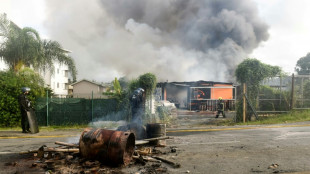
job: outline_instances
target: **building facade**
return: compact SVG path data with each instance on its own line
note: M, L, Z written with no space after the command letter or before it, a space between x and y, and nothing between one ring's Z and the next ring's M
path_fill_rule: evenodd
M226 109L233 110L235 106L236 95L236 91L235 86L231 83L222 82L204 81L194 81L192 82L165 82L157 84L158 91L161 91L161 100L165 100L169 101L174 104L179 108L186 108L190 110L204 110L215 111L217 106L218 99L221 97L226 103Z
M54 94L55 97L59 97L63 98L68 96L69 84L69 73L68 66L64 64L60 64L59 62L54 62L54 69L52 70L40 71L40 73L43 78L45 82L45 86L50 88L53 90Z
M106 87L101 84L99 84L95 82L84 79L82 80L81 80L72 84L73 88L72 94L74 98L104 98L107 97L103 95L103 92L106 92Z

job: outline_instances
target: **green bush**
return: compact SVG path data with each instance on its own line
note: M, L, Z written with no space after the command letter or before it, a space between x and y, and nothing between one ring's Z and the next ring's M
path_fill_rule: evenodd
M156 112L159 118L162 122L169 122L169 121L171 118L171 109L167 107L163 106L159 106L156 108Z
M263 99L270 99L268 100L260 101L258 110L263 111L280 111L289 110L289 92L285 91L281 91L270 87L268 86L260 86L260 98ZM274 99L278 99L279 100L274 100ZM280 101L281 98L281 103Z
M6 127L19 125L19 122L21 118L20 113L20 107L18 101L18 97L21 93L21 88L26 86L31 88L31 91L29 95L29 99L31 100L33 105L35 105L35 98L39 96L44 96L46 90L43 86L44 82L43 81L38 74L30 69L26 68L17 73L12 71L0 71L0 90L1 88L0 95L0 127Z

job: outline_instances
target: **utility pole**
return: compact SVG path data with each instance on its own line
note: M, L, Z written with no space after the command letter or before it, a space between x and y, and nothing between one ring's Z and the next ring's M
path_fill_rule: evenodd
M245 123L246 119L246 96L245 98L246 92L246 85L247 84L243 83L243 123Z
M291 109L290 107L291 111L294 107L294 82L295 78L294 77L294 72L292 75L292 83L291 96Z

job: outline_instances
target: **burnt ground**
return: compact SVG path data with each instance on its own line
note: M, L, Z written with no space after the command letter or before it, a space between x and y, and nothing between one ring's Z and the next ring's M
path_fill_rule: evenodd
M70 168L81 166L84 173L148 173L202 173L200 174L228 173L310 173L310 122L297 123L293 124L261 126L215 126L220 120L232 119L233 114L229 114L228 118L224 119L223 118L215 119L215 113L197 112L191 112L179 110L178 112L179 116L174 125L167 129L167 136L173 136L173 139L166 140L167 147L151 147L153 152L152 156L158 156L180 164L181 168L176 168L169 164L163 162L159 163L155 162L138 162L134 160L129 166L113 168L102 165L95 162L87 162L74 157L69 160L63 159L57 160L68 166L62 173L70 173ZM38 158L32 155L21 155L14 153L33 149L37 149L44 144L50 147L55 147L54 141L72 142L76 141L79 135L82 130L60 130L51 132L42 132L34 135L28 134L37 138L28 138L18 132L0 131L0 173L45 173L47 169L44 163L40 163ZM58 135L53 138L52 135Z

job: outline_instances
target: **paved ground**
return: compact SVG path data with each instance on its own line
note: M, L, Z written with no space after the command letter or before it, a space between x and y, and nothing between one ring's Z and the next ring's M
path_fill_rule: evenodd
M167 165L168 173L208 173L212 174L217 173L298 173L310 173L310 122L280 125L260 126L227 126L217 127L210 124L216 122L213 113L208 113L186 112L180 111L177 125L173 128L167 129L167 136L174 136L173 140L167 140L167 145L176 147L177 153L170 153L165 156L169 159L180 163L182 167L177 169L172 168ZM41 132L38 134L22 134L18 132L0 131L0 169L5 169L4 163L19 160L24 157L13 153L31 149L37 149L42 145L53 146L55 141L73 142L77 141L82 130L61 130L50 132ZM125 173L135 173L139 171L139 167L132 167L121 170ZM14 173L16 167L11 170L1 170L0 173ZM273 164L279 164L277 168L270 166ZM231 115L228 119L232 119Z

